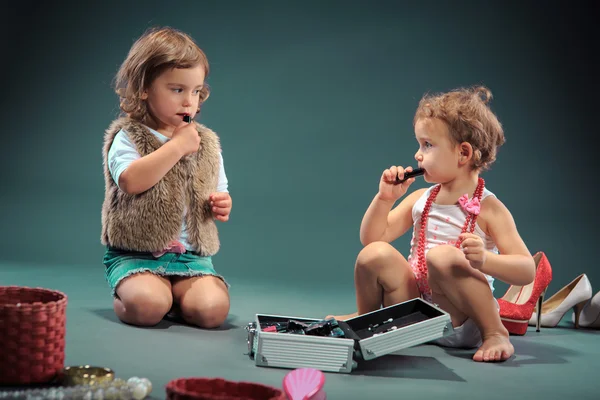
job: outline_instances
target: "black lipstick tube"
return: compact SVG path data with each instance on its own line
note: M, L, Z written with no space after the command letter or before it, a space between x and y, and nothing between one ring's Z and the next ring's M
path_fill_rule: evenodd
M424 174L425 172L426 171L422 168L417 168L412 171L404 173L404 179L400 180L398 176L397 176L395 181L394 184L400 184L411 178L419 176Z

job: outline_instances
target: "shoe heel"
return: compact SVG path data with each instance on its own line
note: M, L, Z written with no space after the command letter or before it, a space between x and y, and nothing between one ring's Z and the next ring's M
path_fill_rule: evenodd
M573 311L575 315L575 328L579 328L579 318L582 311L585 305L588 301L588 299L577 304L573 307Z
M541 322L542 306L545 294L546 294L547 289L546 287L539 297L536 306L536 332L540 332Z

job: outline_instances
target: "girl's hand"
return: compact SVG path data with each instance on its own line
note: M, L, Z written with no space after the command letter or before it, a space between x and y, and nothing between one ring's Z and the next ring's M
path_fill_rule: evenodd
M232 206L232 200L228 192L218 192L210 195L209 198L214 219L224 222L228 221Z
M172 141L176 143L184 156L191 154L198 151L201 140L197 128L196 124L194 122L190 123L182 122L182 124L176 128L172 135Z
M415 180L415 178L411 178L400 184L395 184L396 176L403 180L405 172L409 172L414 169L410 166L405 169L400 166L391 166L390 168L385 170L382 175L379 186L379 199L387 201L396 201L405 194L408 188Z
M478 236L474 234L468 233L462 233L458 238L462 240L461 247L466 258L474 269L480 270L484 264L487 256L486 251L484 247L483 240Z

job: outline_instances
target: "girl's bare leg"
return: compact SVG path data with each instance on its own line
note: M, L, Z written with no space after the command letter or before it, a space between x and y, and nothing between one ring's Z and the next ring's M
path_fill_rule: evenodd
M451 315L453 326L461 326L467 318L471 318L479 328L482 336L483 343L472 358L476 361L502 361L508 359L514 352L514 348L510 342L508 332L501 321L495 300L485 277L483 273L471 267L469 262L457 247L446 245L433 247L427 254L427 262L429 283L433 293L433 301Z
M168 279L149 273L140 273L128 277L122 280L119 284L116 290L118 298L114 298L113 305L114 311L120 320L129 324L141 326L152 326L158 324L170 309L172 304L171 285Z
M367 313L385 307L400 303L420 296L414 275L407 260L392 246L385 242L374 242L364 247L357 257L354 276L358 312L352 314L336 316L327 316L343 320Z
M216 328L222 325L228 316L230 305L229 293L226 285L220 278L213 276L200 276L196 277L173 277L173 294L176 302L180 306L182 317L189 323L207 329Z

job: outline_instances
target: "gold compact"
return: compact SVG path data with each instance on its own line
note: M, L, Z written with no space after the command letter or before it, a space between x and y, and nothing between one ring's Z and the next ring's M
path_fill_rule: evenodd
M114 372L108 368L85 365L86 366L67 366L62 371L62 384L66 386L85 385L92 385L110 382L114 380Z

